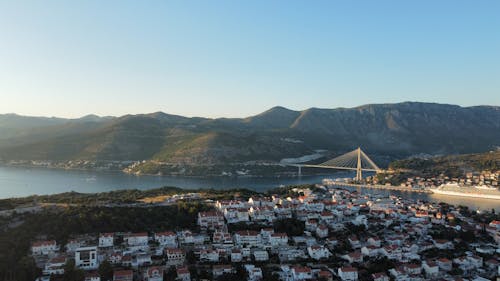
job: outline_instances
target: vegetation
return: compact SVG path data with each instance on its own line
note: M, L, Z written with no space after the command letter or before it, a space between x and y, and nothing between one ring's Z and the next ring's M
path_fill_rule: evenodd
M19 215L24 223L14 228L6 228L0 231L0 280L11 281L22 281L26 280L33 281L40 272L36 267L33 259L27 256L30 248L30 243L38 237L45 239L54 239L62 245L73 235L90 233L111 232L128 232L172 230L187 228L195 228L197 212L211 209L206 205L199 202L180 202L174 206L158 207L129 207L125 208L117 207L113 208L103 207L76 207L48 209L36 214ZM71 274L78 274L78 272L71 272ZM100 270L107 271L106 267Z

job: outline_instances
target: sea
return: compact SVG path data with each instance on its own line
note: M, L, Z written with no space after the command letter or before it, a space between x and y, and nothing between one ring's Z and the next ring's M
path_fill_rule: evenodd
M143 190L167 186L174 186L189 189L206 189L210 188L217 189L246 188L261 192L281 186L315 183L321 183L324 178L332 179L353 177L355 173L347 172L341 172L319 175L304 175L300 177L259 177L251 176L229 177L198 177L131 175L120 172L108 172L73 170L53 169L44 168L0 166L0 199L33 195L45 195L73 191L85 193L93 193L124 189L139 189ZM500 211L500 200L484 199L451 196L431 194L404 192L365 188L356 188L359 192L383 195L395 195L404 198L434 202L443 202L454 205L463 205L475 210L493 210Z

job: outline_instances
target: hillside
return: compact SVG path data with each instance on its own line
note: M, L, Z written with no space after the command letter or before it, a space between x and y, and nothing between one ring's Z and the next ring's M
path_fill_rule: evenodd
M116 118L89 116L78 119L43 118L12 115L0 115L0 159L7 160L29 159L34 160L73 160L77 159L100 160L143 160L151 159L165 163L202 164L239 163L250 161L278 161L283 158L298 157L313 153L318 149L326 149L329 157L360 146L379 163L388 163L390 159L402 158L421 153L434 154L448 154L482 152L500 145L500 107L486 106L469 107L441 104L407 102L395 104L374 104L351 108L322 109L314 108L296 112L279 106L257 115L246 118L223 118L217 119L181 117L160 112L148 114L128 115Z

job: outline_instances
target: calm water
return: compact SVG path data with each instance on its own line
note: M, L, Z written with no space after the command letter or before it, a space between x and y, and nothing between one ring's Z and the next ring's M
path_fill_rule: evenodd
M246 188L258 191L263 191L283 185L314 183L320 183L323 178L342 178L351 176L355 174L341 172L328 175L314 176L303 176L299 178L283 178L269 177L257 178L245 177L231 178L225 177L201 178L158 176L134 176L118 172L114 173L68 170L10 167L0 166L0 198L21 197L36 194L51 194L72 191L92 193L122 189L149 189L164 186L176 186L182 188L212 188L217 189ZM373 193L386 195L393 194L406 198L426 200L436 202L444 202L455 205L464 205L473 209L490 210L494 208L500 212L500 200L466 198L441 195L413 193L359 188L358 190L363 193Z

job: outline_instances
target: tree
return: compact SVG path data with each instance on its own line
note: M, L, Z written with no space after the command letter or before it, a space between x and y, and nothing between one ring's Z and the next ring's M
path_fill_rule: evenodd
M109 261L105 260L99 266L98 271L102 281L107 281L112 280L113 276L113 268Z
M64 271L63 280L66 281L84 281L84 274L83 270L80 269L75 267L75 263L74 260L68 260L65 265L64 267Z

